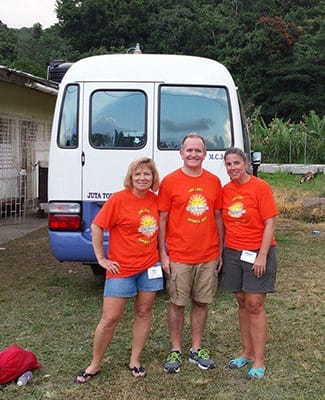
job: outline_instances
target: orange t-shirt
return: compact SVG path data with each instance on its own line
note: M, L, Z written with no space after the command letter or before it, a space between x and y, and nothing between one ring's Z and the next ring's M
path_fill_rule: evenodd
M187 175L178 169L165 177L161 184L158 197L158 205L159 211L168 212L168 219L166 231L166 243L169 256L171 261L192 264L210 261L219 257L220 252L219 247L219 241L214 211L222 208L222 190L219 178L206 170L198 177L192 177Z
M260 248L262 241L264 229L264 221L269 218L276 216L278 212L270 185L261 179L251 175L251 179L246 184L238 184L234 182L230 182L223 187L223 209L222 214L225 227L225 243L226 247L238 250L256 250ZM274 236L272 240L272 245L276 244Z
M131 191L126 189L113 194L96 216L93 223L97 225L105 230L109 231L109 239L108 258L113 261L117 261L120 265L120 272L114 275L107 270L106 277L111 278L118 278L130 276L147 269L159 261L158 251L158 218L157 195L149 191L143 199L136 197Z

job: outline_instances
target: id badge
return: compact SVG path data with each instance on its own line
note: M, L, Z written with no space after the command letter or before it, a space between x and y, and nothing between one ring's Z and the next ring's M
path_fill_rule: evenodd
M240 260L249 263L254 264L255 260L256 260L257 254L258 253L246 250L243 250L240 257Z
M154 279L161 278L163 277L162 268L160 263L154 265L147 270L148 274L148 279Z

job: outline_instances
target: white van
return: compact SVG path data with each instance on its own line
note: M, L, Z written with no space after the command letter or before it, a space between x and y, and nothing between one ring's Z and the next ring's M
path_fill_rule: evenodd
M134 159L145 156L155 159L161 178L181 165L179 150L182 139L188 132L197 132L205 138L207 145L207 154L204 167L218 176L224 184L228 180L223 161L224 151L232 146L240 147L250 156L249 137L240 107L237 89L229 72L224 66L213 60L198 57L175 55L141 54L121 54L90 57L77 62L70 67L61 82L53 121L49 163L49 239L53 254L59 261L80 261L87 264L97 263L92 247L90 224L104 202L116 191L121 190L128 165Z

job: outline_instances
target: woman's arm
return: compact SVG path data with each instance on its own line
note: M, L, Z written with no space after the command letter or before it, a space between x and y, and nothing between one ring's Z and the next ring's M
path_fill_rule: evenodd
M254 271L256 277L258 278L265 274L266 270L266 260L269 249L270 248L275 229L276 217L272 217L265 220L264 223L265 224L262 242L259 252L252 268Z
M219 247L220 253L219 262L217 268L217 270L218 274L221 270L223 264L222 259L222 254L224 243L224 226L221 211L221 209L217 210L215 210L215 219L217 227L218 236L219 240Z
M159 215L159 229L158 240L160 256L160 261L167 278L171 277L170 276L170 262L169 257L166 250L166 233L168 217L168 212L160 212Z
M93 224L91 225L92 235L92 242L96 258L100 266L114 274L119 272L119 266L118 262L107 259L104 254L103 237L103 230L100 226Z

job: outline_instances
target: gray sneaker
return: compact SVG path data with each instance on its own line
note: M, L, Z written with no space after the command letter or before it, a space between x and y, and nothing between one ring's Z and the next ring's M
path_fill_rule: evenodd
M189 356L189 360L190 362L195 364L200 368L204 370L211 369L215 368L215 364L213 360L211 359L210 359L208 350L204 349L199 349L195 352L190 351Z
M170 373L177 373L180 371L181 359L181 353L178 351L170 351L172 352L168 353L166 362L164 366L164 371Z

